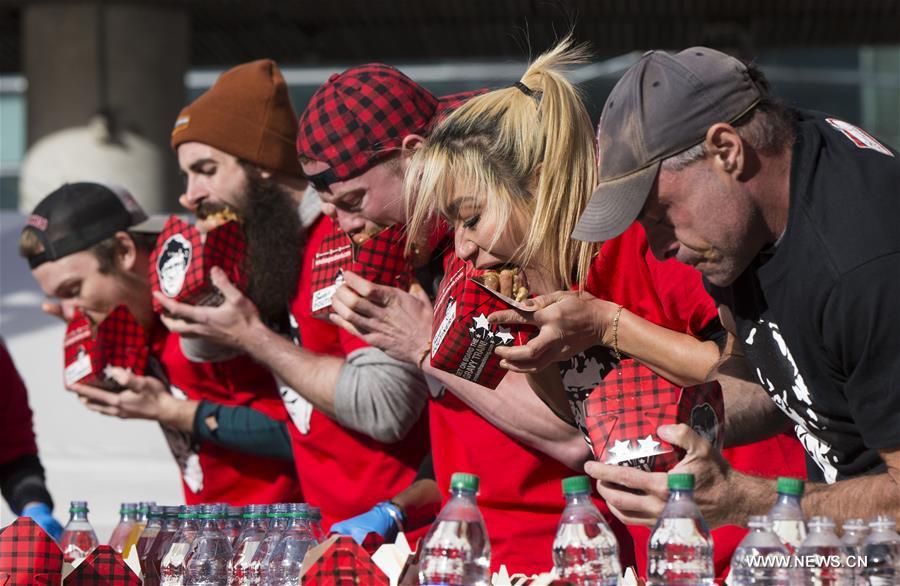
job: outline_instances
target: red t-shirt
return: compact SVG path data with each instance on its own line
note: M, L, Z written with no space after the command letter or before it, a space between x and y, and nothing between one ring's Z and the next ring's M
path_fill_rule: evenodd
M303 433L294 425L289 425L293 445L295 464L305 496L310 503L320 507L326 531L333 523L364 513L379 502L392 498L411 484L423 459L429 451L427 417L423 414L404 439L392 444L385 444L346 428L317 410L313 408L308 433ZM332 229L332 221L323 215L309 228L297 296L292 303L291 310L299 331L301 345L305 350L326 355L344 357L361 348L367 347L366 343L326 320L311 316L311 269L314 256L322 240Z
M233 505L266 504L302 501L302 495L293 464L289 461L246 454L209 442L187 447L186 460L180 463L186 504L226 502ZM218 362L192 362L182 353L178 335L168 332L160 325L152 351L163 366L174 394L193 400L205 400L229 406L246 406L262 412L279 421L287 421L287 414L274 379L270 373L246 355Z
M0 441L0 465L9 463L24 456L38 454L32 423L32 412L29 407L26 388L13 363L4 342L0 338L0 430L2 430L2 441Z
M672 330L697 336L712 322L718 319L717 308L703 287L700 272L674 260L658 261L649 249L644 229L636 223L618 237L604 243L591 269L585 289L594 296L622 305L631 312L649 321ZM805 456L801 445L793 434L784 434L750 445L726 449L722 452L736 470L756 475L769 477L782 476L805 477ZM713 530L715 574L722 579L727 573L731 555L747 531L732 525ZM642 527L628 527L634 539L639 573L646 576L647 546L650 530Z

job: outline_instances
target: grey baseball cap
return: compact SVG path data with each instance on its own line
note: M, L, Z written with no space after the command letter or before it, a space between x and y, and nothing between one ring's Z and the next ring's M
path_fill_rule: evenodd
M609 95L602 112L597 135L599 158L599 183L571 236L577 240L604 241L618 236L637 218L655 181L662 160L703 142L709 127L718 122L734 122L759 103L762 93L750 76L746 66L734 57L705 47L693 47L676 54L650 50L623 75Z

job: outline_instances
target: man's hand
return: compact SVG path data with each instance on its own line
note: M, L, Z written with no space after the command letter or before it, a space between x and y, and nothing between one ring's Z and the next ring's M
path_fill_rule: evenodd
M211 271L212 284L222 293L224 300L222 304L216 307L194 306L178 302L158 292L154 292L155 297L168 313L160 317L170 331L185 336L196 336L205 338L224 345L246 351L250 343L250 335L254 328L262 325L257 308L244 294L231 283L219 267L213 267Z
M412 286L409 293L397 288L374 284L351 272L345 272L343 285L337 290L332 299L332 309L336 312L329 316L332 322L396 359L418 365L429 348L433 307L424 291L417 283Z
M169 424L178 419L178 412L186 402L176 398L169 393L163 382L153 377L138 376L125 369L113 367L109 369L109 376L127 389L120 392L107 391L93 386L77 383L70 386L70 390L78 394L85 406L95 412L124 419L147 419Z
M673 445L685 449L686 455L671 473L692 473L695 477L694 500L698 505L708 526L713 528L728 524L742 524L735 502L737 494L734 490L737 479L724 457L705 440L685 424L659 426L658 436ZM615 515L626 524L653 526L666 504L668 497L667 474L660 472L646 472L633 468L590 461L585 464L585 472L597 480L597 490Z
M604 335L615 314L617 305L596 298L585 292L561 291L529 299L522 304L531 309L537 309L533 314L513 309L492 313L488 319L492 324L529 324L539 327L539 333L524 346L499 346L494 352L502 359L501 366L515 372L531 374L542 370L552 363L566 360L590 347L604 342Z

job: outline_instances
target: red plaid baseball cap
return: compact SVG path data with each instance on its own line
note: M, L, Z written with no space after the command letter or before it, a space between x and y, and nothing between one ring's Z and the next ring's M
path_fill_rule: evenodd
M317 188L361 174L399 149L405 136L412 134L426 135L437 121L469 98L487 90L478 90L437 97L395 68L380 63L373 63L352 68L342 73L333 75L315 93L300 118L297 139L297 153L299 157L327 163L330 169L309 179L320 178L322 184L316 183Z

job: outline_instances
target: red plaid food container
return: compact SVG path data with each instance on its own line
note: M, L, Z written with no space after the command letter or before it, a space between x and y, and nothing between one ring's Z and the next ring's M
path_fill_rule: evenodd
M106 370L110 365L127 369L142 376L146 370L149 353L149 335L124 305L116 308L102 321L98 324L94 333L92 325L86 316L78 311L68 325L64 342L64 355L65 359L64 380L66 386L76 383L83 383L110 389L118 389L118 384L107 377Z
M63 581L63 586L140 586L143 581L126 565L121 556L108 545L100 545L89 554Z
M391 226L374 235L362 244L355 244L335 222L331 231L323 240L314 258L312 270L312 314L318 317L326 317L330 312L332 296L343 281L343 271L350 271L376 284L396 287L408 291L412 280L413 268L405 253L406 240L405 231L401 226Z
M58 585L62 579L63 555L56 542L43 531L30 517L20 517L0 532L0 585L6 579L6 586L32 586L36 584L49 584Z
M342 536L335 539L332 545L317 559L311 565L302 576L301 584L305 585L326 586L389 586L390 582L386 575L378 568L364 548L356 543L351 537Z
M487 289L473 279L485 271L478 271L468 263L451 254L445 264L445 276L440 286L435 304L432 333L431 365L454 375L492 389L496 388L507 372L499 365L500 359L493 352L498 347L524 344L536 329L531 325L492 326L486 319L492 313L512 307L513 302Z
M214 266L220 267L232 283L242 290L246 288L246 278L245 261L246 243L242 228L238 222L230 221L213 229L204 235L194 226L173 215L167 221L150 258L150 279L152 289L178 301L193 305L219 305L222 300L221 293L211 284L210 271ZM154 299L154 310L161 314L162 306Z
M371 557L380 547L386 543L385 538L376 532L368 532L366 535L361 544L363 548Z
M721 386L716 382L681 388L673 385L632 359L626 359L593 390L585 401L585 419L595 458L604 463L630 466L649 471L668 471L684 456L684 452L659 438L656 430L661 425L686 423L720 450L724 441L724 408Z

